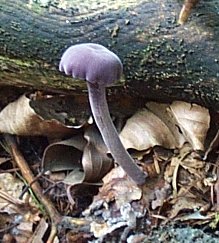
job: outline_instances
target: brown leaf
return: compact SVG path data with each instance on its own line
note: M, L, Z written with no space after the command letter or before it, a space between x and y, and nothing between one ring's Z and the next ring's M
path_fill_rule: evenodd
M131 179L129 179L124 171L121 167L117 167L113 169L103 178L104 185L100 188L100 190L97 196L95 196L94 203L94 204L98 201L102 201L110 202L115 200L116 204L117 204L118 208L124 204L135 200L139 200L141 198L142 194L142 190L138 187L136 185Z
M176 142L175 138L166 125L160 118L150 111L146 109L142 109L144 110L139 111L135 114L129 119L127 121L125 126L121 132L120 137L123 144L126 149L132 148L138 150L145 150L150 148L156 145L159 145L168 148L176 148Z
M63 181L64 183L72 186L76 185L81 184L84 182L86 182L85 179L85 171L84 173L83 169L77 167L75 168L65 177Z
M89 126L85 131L84 137L81 135L76 135L70 139L55 143L48 146L44 153L43 160L43 166L45 170L54 171L71 171L65 178L63 182L70 185L74 185L86 182L87 183L95 183L99 182L104 175L112 168L113 164L112 159L107 156L107 149L98 130L93 126Z
M82 158L82 152L86 144L86 142L82 135L75 135L75 136L69 139L54 143L51 144L45 149L42 161L42 165L45 171L53 171L51 172L61 171L72 170L76 168L80 168L82 169L80 162Z
M147 102L146 105L146 107L164 122L167 127L168 127L169 131L175 139L175 145L177 148L181 148L183 144L184 144L186 140L185 138L180 132L177 125L177 121L174 115L170 110L169 108L169 104L166 104L154 102Z
M84 213L84 215L89 217L89 219L93 218L90 229L93 233L95 237L102 237L115 231L122 227L127 229L127 232L125 229L122 236L127 236L126 233L128 233L131 229L135 229L137 224L137 219L141 218L145 215L146 211L145 207L139 202L142 196L142 189L137 186L126 174L121 167L116 167L109 172L103 179L104 184L99 190L98 195L94 197L93 203L89 207ZM97 211L98 215L104 219L102 221L96 220L96 216L95 211Z
M206 204L206 202L205 202L199 198L199 200L197 197L193 197L192 195L187 193L186 195L180 196L180 195L176 198L174 199L170 202L173 206L168 217L171 219L175 218L179 213L184 212L189 210L192 212L196 211L196 210L201 208L205 206Z
M178 184L186 184L179 180L181 174L183 179L185 177L182 170L181 169L187 170L188 174L185 179L191 183L192 186L192 182L193 180L196 185L198 182L202 182L205 177L205 170L204 172L205 163L197 153L193 151L193 150L189 144L185 144L179 151L179 154L176 155L172 157L171 162L169 167L167 167L165 174L166 180L168 181L172 180L172 184L175 196L176 195L177 195Z
M68 134L73 134L74 130L71 128L66 126L55 120L44 120L43 118L36 114L34 110L29 106L30 101L31 100L24 95L17 100L13 102L8 104L0 113L0 132L25 136L37 136L60 137L65 136Z
M214 213L210 213L210 212L206 214L201 214L203 213L199 211L195 211L190 213L189 213L185 215L180 215L173 220L176 221L189 221L193 220L194 221L196 226L199 225L208 224L206 223L212 222L212 220L214 217Z
M209 111L205 108L198 105L179 101L176 101L171 104L170 108L174 115L182 132L186 139L192 146L194 150L204 150L204 144L207 132L209 128L210 124L210 118Z
M80 128L84 126L87 122L91 114L91 112L89 108L87 96L84 93L83 95L79 93L72 95L50 95L40 94L40 96L38 91L38 93L31 95L30 105L38 115L46 120L52 120L54 119L67 126L68 125L74 128Z
M111 158L107 156L108 149L107 148L103 141L102 137L97 129L93 127L89 127L85 132L84 136L87 141L87 143L84 149L82 160L82 164L85 172L85 180L89 182L96 181L100 180L105 174L111 170L113 166L113 162Z
M152 102L148 102L146 105L147 109L143 109L134 114L130 119L129 118L120 134L121 140L126 149L146 150L155 146L160 146L171 149L177 148L181 148L185 142L190 142L194 150L204 150L204 144L210 121L209 111L205 108L197 105L179 101L174 101L171 105Z

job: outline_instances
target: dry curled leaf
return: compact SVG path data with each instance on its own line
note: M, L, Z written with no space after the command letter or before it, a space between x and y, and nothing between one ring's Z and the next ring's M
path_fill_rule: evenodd
M169 104L166 104L154 102L147 102L146 105L147 108L163 121L168 128L169 129L169 133L173 136L175 140L174 141L175 147L179 148L183 146L183 145L186 141L185 137L181 134L177 125L177 121L174 115L170 110L169 108Z
M79 167L80 168L81 168L80 163L82 156L82 152L86 143L82 135L76 135L72 137L72 138L51 144L45 149L42 161L42 167L43 167L45 171L49 171L54 172L61 171L72 170Z
M8 104L0 113L0 133L6 133L19 135L26 136L41 136L56 137L60 137L74 133L73 129L62 124L56 120L45 120L40 116L36 114L34 110L29 106L30 101L31 100L24 95L20 97L20 98L13 102Z
M80 128L84 126L87 122L89 118L91 113L89 109L88 101L86 95L77 94L71 95L49 95L43 94L39 95L39 91L38 93L31 95L30 105L34 110L35 112L46 120L54 119L65 125L69 125L75 128Z
M150 148L156 145L159 145L168 148L175 148L175 138L166 125L162 120L153 113L146 109L142 109L144 110L139 111L135 114L129 119L127 121L125 126L121 132L120 137L123 144L126 149L133 148L137 150L145 150Z
M175 101L170 105L160 103L150 102L146 104L147 109L143 109L134 114L131 118L128 119L120 134L121 140L126 149L145 150L155 146L161 146L170 149L177 148L181 148L185 142L189 142L194 150L204 150L204 144L207 132L209 128L210 120L209 111L205 108L197 105L179 101Z
M87 142L84 148L82 160L82 164L84 169L86 168L85 172L85 181L89 181L89 182L101 180L104 175L111 170L113 166L113 162L111 158L107 156L108 149L107 148L103 141L102 137L97 129L93 127L90 127L86 129L84 136Z
M176 101L171 104L170 108L174 115L178 123L179 127L186 139L192 146L193 150L204 150L204 144L207 132L209 128L210 124L210 117L208 109L205 108L198 105L179 101Z
M70 139L64 140L60 142L54 143L48 146L44 153L43 160L43 166L44 170L55 171L71 171L65 178L63 182L69 185L74 185L86 182L87 183L95 183L99 182L104 175L112 168L113 164L112 159L107 156L107 149L98 130L93 126L86 128L84 136L80 135L76 135Z

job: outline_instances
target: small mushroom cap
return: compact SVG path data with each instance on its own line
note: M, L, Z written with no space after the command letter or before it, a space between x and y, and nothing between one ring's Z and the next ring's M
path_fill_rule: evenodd
M67 75L71 75L75 78L85 80L91 83L97 83L106 86L111 84L120 78L123 70L122 64L118 56L114 53L109 50L105 47L101 45L92 43L86 43L74 45L68 48L64 53L61 59L59 66L59 70Z

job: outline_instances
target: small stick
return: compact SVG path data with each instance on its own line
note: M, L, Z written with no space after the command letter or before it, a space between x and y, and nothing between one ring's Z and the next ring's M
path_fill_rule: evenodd
M7 134L4 135L4 136L7 143L10 149L11 155L19 168L24 178L31 187L38 199L44 206L51 220L51 230L49 238L47 242L53 242L53 240L55 236L57 231L56 226L61 220L61 216L56 209L52 203L42 192L42 190L38 181L34 181L34 176L27 163L17 146L16 140L15 140L14 136Z
M192 10L196 5L199 1L200 0L185 0L183 6L179 15L178 23L182 25L183 24L186 22L189 17L190 14Z

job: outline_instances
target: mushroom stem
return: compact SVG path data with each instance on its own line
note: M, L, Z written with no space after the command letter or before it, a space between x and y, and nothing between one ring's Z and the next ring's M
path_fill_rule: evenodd
M98 127L104 141L107 147L111 153L114 159L124 170L132 179L135 183L142 186L145 182L146 175L137 165L133 160L122 144L117 131L111 119L106 98L106 94L105 87L97 84L97 83L94 84L87 82L89 98L91 109L96 123Z

